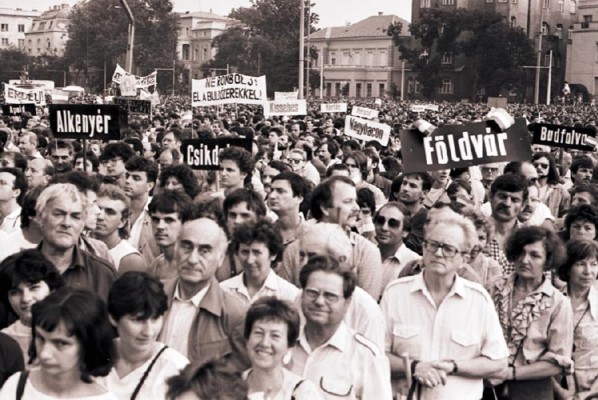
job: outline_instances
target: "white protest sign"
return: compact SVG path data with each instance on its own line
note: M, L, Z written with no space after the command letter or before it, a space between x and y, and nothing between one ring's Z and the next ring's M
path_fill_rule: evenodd
M383 105L382 104L382 100L378 98L375 100L375 104L379 106Z
M364 141L376 140L384 146L388 145L391 129L389 125L376 122L352 116L347 116L345 120L345 135Z
M321 112L333 113L336 112L342 112L346 113L347 111L347 103L322 103L321 106Z
M428 104L429 105L425 105L425 109L432 111L438 112L439 111L439 107L438 105Z
M268 117L274 115L283 116L306 115L307 113L306 100L300 100L271 101L264 104L264 116Z
M276 101L281 100L294 100L298 99L298 91L293 91L295 92L275 92L274 96L274 100Z
M411 112L420 113L425 111L426 110L426 106L421 104L415 104L413 105L412 105L410 110Z
M136 96L136 80L135 76L131 75L126 75L121 78L120 85L121 96Z
M192 107L228 104L257 104L261 105L267 100L266 87L266 76L254 77L235 73L198 80L192 80Z
M148 75L144 77L140 77L129 73L119 65L117 64L111 81L120 85L122 80L125 77L134 77L135 81L135 88L146 88L151 86L155 86L157 82L157 70Z
M355 106L352 108L352 112L351 115L358 117L369 119L373 119L378 117L379 113L379 111L372 109L367 108L363 107Z
M41 106L46 104L45 97L45 92L43 88L24 89L11 85L5 83L4 88L5 104L16 104L33 103Z

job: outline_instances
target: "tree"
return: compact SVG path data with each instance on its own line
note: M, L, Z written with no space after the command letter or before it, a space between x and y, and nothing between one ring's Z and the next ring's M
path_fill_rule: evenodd
M443 69L442 56L450 53L455 60L460 55L464 56L466 66L470 66L474 73L474 89L472 94L482 87L488 96L496 96L503 90L524 86L525 72L521 67L533 61L533 47L521 28L511 28L505 21L503 16L494 12L460 9L453 11L446 11L438 9L426 10L418 22L411 24L409 28L413 39L419 44L415 47L412 41L400 36L401 28L400 24L391 24L387 32L401 53L401 59L407 61L418 74L417 78L422 87L422 94L428 98L433 98L442 80Z
M33 58L26 53L14 47L10 47L6 49L0 49L0 60L2 60L2 68L0 68L0 82L7 82L11 79L17 79L20 77L20 73L26 69L33 60Z
M103 69L106 62L108 80L118 61L123 64L127 46L128 19L118 0L94 0L77 4L72 10L68 29L69 35L65 53L66 60L79 73L83 72L88 79L88 85L95 90L103 87ZM178 16L172 12L172 0L127 0L135 19L134 72L143 75L149 74L156 68L172 68L172 62L176 57L176 48L178 32Z
M214 68L223 69L228 65L236 68L239 73L250 75L267 75L268 89L269 94L275 91L290 91L298 85L297 73L299 58L299 32L300 4L299 0L251 0L251 7L242 7L231 11L229 17L239 20L243 25L230 28L224 33L214 39L212 46L218 50L215 58L201 67L205 73ZM306 33L315 31L314 25L319 20L317 14L306 12L305 21L309 21L309 28ZM308 5L306 0L306 10L312 8Z

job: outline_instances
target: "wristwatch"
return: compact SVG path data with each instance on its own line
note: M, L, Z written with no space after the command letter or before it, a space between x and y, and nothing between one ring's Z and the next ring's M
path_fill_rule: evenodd
M453 375L457 373L458 371L458 366L455 360L447 360L452 363L453 367L452 371L448 374L450 375Z

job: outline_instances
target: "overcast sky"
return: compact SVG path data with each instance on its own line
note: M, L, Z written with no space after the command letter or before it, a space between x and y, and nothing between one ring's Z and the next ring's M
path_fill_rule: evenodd
M386 14L395 14L409 21L411 10L411 0L311 0L316 4L314 10L320 17L319 29L329 26L341 26L349 22L354 23L367 17L376 14L380 11ZM174 0L174 10L179 12L190 11L207 11L211 10L218 14L227 15L232 8L251 6L250 0ZM75 4L77 0L28 0L24 1L10 0L0 0L0 8L11 8L36 9L40 11L47 10L53 5L62 3Z

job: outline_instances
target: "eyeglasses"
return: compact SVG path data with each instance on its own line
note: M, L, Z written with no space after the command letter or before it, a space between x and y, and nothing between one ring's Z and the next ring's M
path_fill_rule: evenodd
M314 301L322 295L327 304L336 304L341 298L341 296L337 294L308 287L303 290L304 295L310 300Z
M398 229L401 225L401 221L394 218L389 218L388 220L383 216L377 215L374 219L374 224L382 226L388 221L388 226L393 229Z
M549 167L549 164L543 163L533 163L534 167L539 167L543 169L545 169Z
M433 240L424 240L423 243L426 250L435 253L439 248L442 249L442 253L444 257L449 258L453 258L459 253L459 249L453 246L443 243L438 242Z
M299 164L304 161L301 159L288 159L289 163L295 164Z
M490 172L494 173L498 172L498 168L491 168L483 167L480 169L484 172Z

